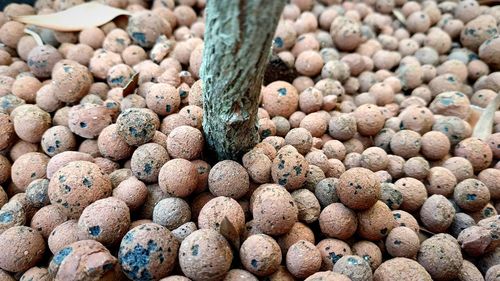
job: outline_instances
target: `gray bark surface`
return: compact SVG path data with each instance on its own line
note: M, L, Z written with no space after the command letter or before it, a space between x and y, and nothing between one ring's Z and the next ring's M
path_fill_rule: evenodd
M201 76L203 80L203 90L204 110L203 127L208 148L214 152L219 160L226 159L240 160L241 156L255 145L259 140L257 125L257 115L259 96L265 69L269 58L271 45L274 33L286 0L208 0L205 10L206 14L206 26Z

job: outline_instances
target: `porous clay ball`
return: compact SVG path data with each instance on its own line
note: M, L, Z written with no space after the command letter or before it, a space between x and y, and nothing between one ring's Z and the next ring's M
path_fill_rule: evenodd
M29 67L31 72L36 76L42 78L47 78L51 76L52 70L57 62L63 59L62 55L57 49L50 45L35 46L29 53L27 63Z
M227 274L224 279L223 281L239 281L237 280L246 281L258 281L258 280L254 275L249 272L245 270L239 269L231 269ZM187 277L184 281L188 281ZM183 280L178 280L181 281Z
M451 202L447 198L442 195L435 195L437 194L431 196L425 201L420 210L420 217L423 224L427 229L434 233L441 232L446 232L446 231L453 221L455 214L455 210Z
M381 186L381 191L379 200L386 204L390 209L394 210L399 208L403 201L403 197L400 191L398 191L392 183L382 183Z
M22 272L32 267L39 262L42 258L46 249L45 242L41 234L32 228L24 226L13 226L1 234L0 235L0 239L3 245L0 255L0 268L7 271L14 272Z
M383 170L387 167L388 161L387 154L382 148L376 147L370 147L363 151L361 155L360 163L362 167L370 170L374 172L381 171L379 170Z
M112 246L118 244L118 243L128 230L131 221L129 209L125 203L125 202L113 197L110 197L98 200L86 207L79 218L78 225L80 229L89 239L93 239L107 246ZM101 214L107 214L104 216Z
M243 166L245 167L248 174L251 180L256 183L268 183L271 179L271 170L272 162L266 155L255 150L252 150L245 154L242 159Z
M457 184L454 190L453 198L456 203L460 208L470 212L474 211L478 211L482 209L488 203L490 199L490 195L489 190L486 185L482 182L476 179L467 179L462 181Z
M353 281L372 280L372 271L368 262L361 257L353 255L346 255L338 260L334 265L333 272L340 273L349 277Z
M229 222L239 234L242 234L245 226L245 214L241 206L237 201L231 198L227 197L219 196L208 201L203 207L199 213L198 218L198 225L200 229L204 229L209 228L214 229L218 231L221 229L223 223L226 218Z
M317 199L314 194L310 190L306 189L300 189L295 191L291 194L296 204L298 211L298 219L306 223L311 223L315 221L319 218L321 207Z
M451 144L449 140L446 135L438 131L431 131L424 134L421 139L421 153L429 160L438 160L444 158L448 153L450 149Z
M45 178L47 166L49 162L50 158L43 154L38 152L29 152L21 156L12 164L11 171L11 179L14 184L21 190L25 191L27 187L32 181ZM31 167L28 170L27 167Z
M90 72L86 67L75 62L63 63L54 68L52 75L52 85L54 89L55 96L62 102L72 103L80 101L88 92L93 82L92 76Z
M289 145L286 145L279 150L276 156L273 161L271 169L271 175L275 183L280 185L291 191L300 188L305 181L309 168L309 164L301 154L297 152L295 148Z
M479 172L489 167L492 161L493 156L490 148L488 144L480 139L474 138L468 138L456 144L454 151L455 156L466 158L472 165L474 169L474 172Z
M356 118L357 130L361 135L368 136L373 136L377 134L383 127L385 122L385 119L380 109L376 106L372 104L364 104L357 108L353 113L354 117Z
M418 255L417 260L426 270L431 275L434 280L451 280L457 277L461 267L463 259L459 244L457 242L453 237L448 234L438 234L422 242Z
M76 146L76 139L75 137L68 127L64 126L55 126L50 128L42 135L41 144L42 148L47 155L53 156L61 152L71 150L75 150Z
M112 191L112 186L109 177L102 172L96 164L85 161L75 161L69 163L58 170L53 176L49 184L49 197L52 204L61 206L68 217L74 219L78 218L86 207L97 200L110 196Z
M422 157L412 157L406 161L403 167L406 176L421 180L422 180L427 177L430 167L429 163Z
M390 232L393 227L394 223L394 219L391 215L391 211L388 206L381 201L377 201L372 207L364 211L358 213L358 232L360 236L366 239L374 241L382 239Z
M195 223L193 222L188 222L183 224L177 228L173 230L172 231L172 235L180 242L182 242L185 238L198 229Z
M187 222L191 219L191 211L189 205L184 199L173 197L163 199L156 204L154 208L153 215L153 222L161 225L172 231L183 224Z
M97 142L98 148L101 155L106 157L112 160L122 160L128 158L133 152L133 147L128 144L118 133L116 124L111 124L103 129L99 135Z
M216 196L223 196L230 197L237 200L247 193L249 186L249 176L244 167L237 162L230 160L225 160L219 162L213 166L210 170L208 178L208 186L212 194Z
M171 159L165 163L160 170L158 178L158 182L161 189L165 192L174 196L183 197L189 196L196 188L198 179L198 173L195 166L189 161L184 159Z
M201 229L194 232L182 241L179 251L179 264L183 273L192 280L205 280L209 281L214 280L219 280L229 271L233 257L231 249L228 243L224 237L216 231L212 229Z
M37 211L34 215L31 220L30 226L40 232L45 239L47 239L54 228L68 220L67 219L67 216L63 213L61 207L54 205L50 205L43 207Z
M278 116L282 116L287 118L298 108L299 95L296 88L292 85L284 81L275 81L264 88L262 92L262 107L269 113L270 117Z
M332 117L329 122L329 134L335 139L342 141L346 141L352 138L356 134L357 130L356 119L353 115L347 114L342 114L337 117Z
M327 281L331 280L340 281L347 281L352 280L346 276L342 274L330 271L321 271L312 275L305 279L305 281Z
M131 108L127 109L120 114L116 122L118 135L119 135L124 139L127 144L132 145L140 145L149 142L153 138L157 128L159 127L159 123L158 116L152 111L148 109L140 108Z
M68 113L68 123L67 125L73 133L82 137L87 138L94 138L98 136L103 130L107 126L112 123L112 118L108 113L108 109L101 105L88 103L84 104L71 107Z
M42 267L38 267L36 266L34 267L33 267L28 270L21 276L20 281L27 281L31 280L46 281L50 281L51 279L50 275L49 274L48 269Z
M278 244L272 237L264 234L256 234L248 237L241 246L240 251L240 257L243 267L250 272L260 277L271 275L278 270L282 260L282 253Z
M303 128L295 128L291 130L286 134L285 139L286 144L291 145L296 148L298 152L305 155L312 148L312 144L313 140L311 133L307 130Z
M311 275L319 270L321 266L322 260L320 252L315 246L316 245L304 240L300 240L292 245L289 249L286 255L286 262L287 268L295 277L300 278L305 278Z
M172 31L169 23L158 15L150 11L142 11L135 13L130 17L127 28L127 32L134 42L142 47L146 47L149 48L153 46L156 40L160 35L164 34L169 35Z
M442 165L442 166L452 172L456 178L457 182L460 182L466 179L473 177L474 173L472 165L468 160L462 157L451 157L446 160Z
M50 128L52 122L50 114L44 111L35 105L21 105L14 110L11 115L13 118L14 129L18 137L23 140L32 143L39 143L45 131Z
M357 210L364 210L370 208L378 200L380 193L380 184L375 174L370 170L363 168L351 168L341 175L337 187L337 194L341 202L348 207Z
M371 269L374 270L382 263L382 254L381 250L378 245L374 243L369 241L363 241L365 240L357 242L352 246L352 250L354 254L361 257L367 261L370 265Z
M480 172L478 176L478 179L485 184L488 188L490 192L490 195L491 199L496 200L500 199L500 183L498 180L500 177L500 170L491 168L489 168Z
M321 56L318 52L309 50L310 51L305 51L299 54L295 62L295 67L298 73L309 76L314 76L320 73L322 69L323 65L323 60Z
M69 220L62 223L55 227L50 234L47 241L50 251L54 254L62 249L66 246L80 240L81 236L82 236L76 220Z
M430 169L426 181L426 186L427 190L430 195L434 194L438 194L442 195L446 197L450 196L453 192L457 181L455 175L449 170L443 167L436 166Z
M3 133L0 137L0 150L3 150L10 146L14 141L15 140L15 136L14 125L11 118L8 116L10 115L0 112L0 129Z
M407 227L401 226L402 227L397 227L391 230L385 241L385 246L387 251L390 255L394 257L398 257L415 258L418 252L420 245L419 237L413 230Z
M358 225L358 221L355 212L350 209L346 207L341 203L332 203L323 209L320 215L319 219L320 231L328 237L336 238L345 240L349 238L356 232Z
M176 89L172 86L166 83L158 83L152 85L148 90L146 94L146 103L148 107L156 113L161 116L165 116L169 115L178 111L181 103L181 99Z
M71 151L66 151L56 155L51 158L50 159L47 165L46 171L47 173L47 178L51 179L55 172L60 168L71 162L76 161L82 161L93 162L93 157L86 153Z
M103 245L96 241L92 240L82 240L71 244L62 249L54 255L49 265L49 274L56 280L87 280L91 278L102 279L115 279L120 277L121 273L116 258Z
M268 235L281 235L287 233L293 226L298 219L298 211L292 196L282 186L274 184L264 184L255 190L252 196L252 212L254 220L259 230Z
M162 146L158 144L154 143L147 143L140 146L136 149L132 155L131 162L131 168L132 172L136 178L142 181L149 183L158 181L158 176L161 168L170 158L166 149Z
M173 270L176 260L179 247L179 243L168 229L157 224L151 223L146 223L131 229L123 238L121 242L118 254L118 260L122 268L123 273L129 278L133 280L148 279L160 279L167 276Z
M392 138L390 142L390 147L393 153L404 158L410 158L416 156L419 152L421 148L421 137L419 133L409 130L402 130L397 132Z
M405 279L415 281L419 280L422 281L429 281L433 280L429 274L424 267L414 260L407 258L399 257L401 258L396 258L390 259L381 264L374 273L373 278L374 281L393 281Z
M398 179L395 183L394 182L396 190L400 191L403 196L403 202L400 207L403 210L411 212L418 210L424 203L427 198L427 191L423 183L416 179L408 177Z

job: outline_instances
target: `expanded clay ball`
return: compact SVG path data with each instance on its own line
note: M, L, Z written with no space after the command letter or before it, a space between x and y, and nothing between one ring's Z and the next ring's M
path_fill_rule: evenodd
M208 178L208 185L210 192L216 196L226 196L234 199L238 199L245 195L249 188L249 175L243 166L236 162L231 160L226 160L218 162L210 170Z
M391 211L388 206L381 201L377 201L372 207L367 210L358 213L358 232L360 236L366 239L373 241L380 240L384 238L392 229L394 225L394 219L391 215Z
M112 88L121 87L124 88L127 84L132 78L134 74L134 70L129 66L125 64L117 64L109 68L106 77L107 84Z
M181 103L181 99L176 89L172 86L166 83L156 83L151 86L146 93L146 103L148 107L156 113L161 116L165 116L169 115L178 111Z
M53 156L49 161L46 170L48 179L51 179L55 172L60 168L71 162L76 161L84 161L93 162L93 157L86 153L71 151L66 151Z
M420 243L419 236L411 229L407 227L402 226L393 228L388 235L385 241L385 247L387 251L391 256L396 257L402 257L414 259L416 257L420 247Z
M0 137L0 150L3 150L10 146L14 141L15 139L15 134L14 125L12 120L8 114L0 112L0 130L2 131L2 135Z
M14 272L22 272L32 267L39 262L42 258L46 249L45 242L41 234L32 228L24 226L13 226L1 234L0 235L0 239L3 245L0 255L0 268L7 271Z
M244 167L245 167L248 174L252 181L256 183L268 183L271 179L271 171L272 161L263 153L259 152L255 150L251 150L243 156L242 161Z
M368 262L363 259L362 257L354 255L346 255L339 259L334 265L333 272L339 273L345 275L353 281L372 280L372 271Z
M410 158L418 155L421 148L421 137L419 133L409 130L403 130L396 132L390 141L390 145L391 151L395 154L404 158Z
M492 162L493 155L489 145L485 142L477 138L467 138L458 143L455 147L454 152L455 156L466 158L472 165L474 169L474 172L479 172L489 167Z
M154 112L149 109L143 108L131 108L127 109L120 114L116 122L118 135L122 137L128 145L140 145L149 142L153 137L156 131L160 124L158 117Z
M442 195L435 195L437 194L431 196L425 201L420 210L420 218L424 226L428 229L433 232L445 232L452 223L455 215L455 210L451 202L447 198Z
M301 187L306 181L306 177L309 170L309 164L301 154L297 152L295 148L290 145L286 145L279 150L276 156L273 161L271 169L271 175L274 182L286 188L287 190L292 191L297 189Z
M224 279L224 281L239 281L237 280L246 281L258 281L258 280L254 275L249 272L245 270L239 269L231 269L226 275ZM186 281L190 280L186 278ZM178 280L181 281L183 280Z
M131 156L134 148L128 144L118 133L116 124L111 124L103 129L99 135L97 141L99 152L104 156L112 160L116 161L125 159Z
M135 177L132 176L122 181L113 189L112 196L123 201L128 207L132 211L137 209L144 204L148 195L148 191L146 185Z
M400 257L396 258L390 259L381 264L374 273L373 278L374 281L391 281L405 279L409 278L411 276L410 280L416 280L429 281L433 280L429 274L422 265L412 259Z
M118 260L126 276L131 279L160 279L169 275L173 269L176 261L177 254L179 247L179 243L167 228L154 223L147 223L136 227L127 232L121 242L118 254Z
M21 76L19 75L14 82L11 89L12 93L13 94L29 103L34 103L36 99L36 94L42 85L42 84L37 78L30 76Z
M61 101L69 103L77 102L87 94L93 82L93 78L89 70L84 66L78 63L72 61L70 62L63 62L55 66L52 72L52 83L56 97Z
M61 152L75 150L77 145L75 137L69 128L65 126L55 126L46 130L42 136L41 143L42 148L45 153L50 156L53 156Z
M46 78L50 77L54 67L56 63L63 59L63 57L57 49L52 46L47 44L48 45L38 46L32 48L28 55L27 62L31 72L36 76L42 78Z
M427 159L432 160L436 160L443 159L447 155L450 150L451 144L447 136L439 131L431 131L424 134L421 139L420 144L421 142L421 152Z
M403 168L404 171L406 176L421 180L422 180L427 177L430 167L429 163L422 157L412 157L405 162Z
M312 147L313 141L313 139L311 133L307 130L303 128L295 128L291 130L286 134L285 139L286 144L291 145L300 153L304 155L308 153Z
M153 215L153 222L163 226L172 231L173 230L190 221L191 217L191 211L189 206L187 202L181 198L173 197L163 199L156 204L154 208Z
M356 167L348 170L340 176L338 185L337 186L337 194L341 202L348 207L355 210L364 210L369 208L376 203L380 195L380 184L375 174L371 171L364 168Z
M36 152L30 152L20 156L20 157L13 162L11 169L11 180L20 190L25 191L27 187L32 181L45 178L47 166L50 159L49 157L42 153Z
M363 151L361 155L360 163L362 167L370 170L374 172L386 169L388 162L387 154L382 148L376 147L370 147Z
M153 47L156 40L160 35L164 34L168 36L172 34L172 29L169 23L158 15L150 11L139 11L141 12L134 13L129 19L127 27L127 32L134 42L142 47L146 47L148 48Z
M108 113L108 109L104 106L96 104L86 103L87 104L78 105L71 107L68 113L68 121L67 125L73 133L79 136L86 138L94 138L100 135L104 128L112 123L112 118Z
M341 161L343 160L346 154L346 149L343 143L337 140L328 140L323 144L322 149L325 155L330 159L337 159Z
M286 255L286 262L287 268L291 274L298 278L305 278L313 274L319 270L321 266L322 260L320 251L316 248L314 244L305 240L300 240L291 246L288 251Z
M288 118L297 109L299 100L299 95L296 88L292 85L286 82L282 81L275 81L266 86L262 91L262 107L269 113L270 117L278 116L282 116Z
M233 257L231 249L228 243L224 237L216 231L212 229L201 229L194 232L182 241L179 251L179 264L183 273L188 277L194 280L219 280L229 271Z
M355 213L350 209L346 207L341 203L332 203L323 209L320 215L319 220L321 231L324 234L328 237L336 238L345 240L349 238L356 232L358 225L358 221Z
M488 281L497 281L500 276L500 265L495 265L488 269L488 270L485 276L485 280Z
M466 179L456 184L453 195L454 200L460 208L470 212L478 211L485 207L490 200L490 195L489 190L486 185L482 182L476 179Z
M376 106L372 104L365 104L358 107L353 113L354 117L356 118L357 130L361 135L367 136L371 136L375 135L384 127L385 119L380 109Z
M25 224L29 215L24 205L20 202L16 200L11 200L4 204L0 210L0 234L14 226L20 226Z
M198 173L195 166L189 161L184 159L179 158L170 160L165 163L160 170L158 178L158 182L161 189L165 192L171 195L181 197L187 197L196 189L198 180Z
M96 164L85 161L75 161L67 164L55 172L49 184L49 196L51 204L61 206L70 219L74 219L78 218L86 207L97 200L110 196L112 191L111 182L108 175L105 175Z
M20 279L20 281L38 280L41 281L50 281L51 279L50 275L49 274L48 269L41 267L34 266L25 272L24 272Z
M158 181L158 177L161 167L170 159L166 149L160 145L155 143L148 143L140 146L135 150L132 156L131 161L131 169L134 176L143 181L150 183Z
M198 225L200 229L210 228L220 231L224 222L226 218L229 222L237 232L237 233L242 234L244 230L245 224L245 214L241 206L237 201L231 198L227 197L220 196L212 199L205 204L199 213L198 218Z
M453 193L455 186L457 182L455 175L449 170L443 167L436 166L430 169L427 177L425 182L427 190L430 195L435 194L439 194L448 197Z
M370 264L371 269L374 270L379 267L379 266L382 262L382 253L380 248L375 243L368 241L359 241L352 245L352 249L354 254L361 257Z
M252 214L257 227L264 233L270 235L281 235L288 232L298 220L298 211L292 196L282 186L274 184L264 184L257 188L252 195L251 201L252 205Z
M394 184L390 183L381 183L380 197L379 200L386 204L390 209L394 210L399 208L403 201L403 197L401 192L396 189Z
M107 198L98 200L86 207L83 211L78 221L78 226L82 233L85 233L85 237L95 240L106 246L116 246L128 230L131 222L129 209L125 203L125 202L113 197L109 197ZM104 216L101 214L107 214Z
M309 76L314 76L318 74L322 71L323 65L323 60L320 54L316 51L309 50L300 53L297 57L295 63L295 67L298 73Z
M282 253L278 244L272 237L264 234L256 234L248 237L241 246L239 254L240 254L240 259L244 268L250 272L260 277L271 275L277 271L282 261Z
M46 239L47 239L54 228L63 223L68 219L66 215L59 206L53 205L50 205L43 207L37 211L34 215L31 220L30 227L40 232L41 235Z
M453 173L456 178L457 182L460 182L466 179L473 177L474 173L472 165L468 160L462 157L452 157L445 160L445 162L441 165L445 168L449 170Z
M350 280L348 277L342 274L333 272L331 271L321 271L312 275L305 279L305 281L316 281L331 280L342 281L346 281Z
M430 274L434 280L452 280L458 276L463 260L459 244L457 242L453 237L448 234L437 234L422 242L417 258L417 260L426 270Z
M311 223L315 221L319 218L321 207L318 200L312 192L306 189L300 189L291 193L292 196L296 204L298 211L298 219L306 223Z
M488 187L490 194L491 199L496 200L500 199L500 181L499 183L498 179L500 176L500 169L489 168L480 172L478 176L478 179L482 182Z
M11 117L14 125L14 129L18 137L23 140L27 142L34 143L38 143L41 139L43 134L46 130L50 128L52 122L50 114L44 111L35 105L30 105L26 104L18 107L12 112Z

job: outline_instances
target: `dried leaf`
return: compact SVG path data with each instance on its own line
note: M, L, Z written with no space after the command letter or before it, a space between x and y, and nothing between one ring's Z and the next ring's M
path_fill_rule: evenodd
M219 231L229 242L235 249L239 249L240 245L240 239L239 234L237 230L234 226L225 216L220 225L220 229Z
M55 30L68 32L73 31L79 31L83 29L102 25L121 15L130 15L130 12L95 2L90 2L75 6L66 10L56 13L44 15L33 15L17 16L13 19L26 24L30 24Z
M473 136L482 140L485 140L488 136L492 134L493 125L495 112L499 109L500 103L500 93L495 98L486 108L479 119L474 128L473 132Z
M124 97L130 94L133 94L135 91L138 85L139 72L138 74L138 72L134 74L130 80L123 89L123 95Z
M27 28L25 28L24 31L27 34L31 35L34 39L37 45L39 46L43 46L44 44L42 39L39 34L34 31Z

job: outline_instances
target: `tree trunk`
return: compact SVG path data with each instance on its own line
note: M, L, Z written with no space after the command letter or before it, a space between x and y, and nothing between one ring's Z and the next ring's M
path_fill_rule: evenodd
M208 0L206 8L206 26L201 76L203 80L203 88L204 110L203 127L207 145L216 155L219 160L226 159L239 160L241 156L255 145L259 140L257 125L257 113L263 77L270 53L270 49L275 30L286 0Z

